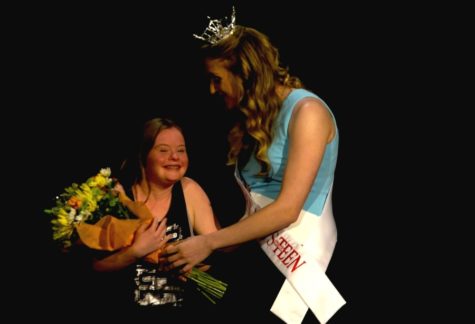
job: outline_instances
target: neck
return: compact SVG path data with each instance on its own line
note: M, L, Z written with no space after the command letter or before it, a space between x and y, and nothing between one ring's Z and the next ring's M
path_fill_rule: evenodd
M151 201L156 202L168 199L170 196L172 191L173 185L165 186L158 185L153 183L147 183L144 179L141 183L134 186L134 194L138 201Z

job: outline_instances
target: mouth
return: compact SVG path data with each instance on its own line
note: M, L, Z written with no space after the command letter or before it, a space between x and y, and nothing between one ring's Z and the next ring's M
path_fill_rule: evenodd
M181 165L167 165L163 167L166 169L173 170L177 170L181 169Z
M217 92L211 97L214 102L217 103L223 103L225 100L226 96L224 94Z

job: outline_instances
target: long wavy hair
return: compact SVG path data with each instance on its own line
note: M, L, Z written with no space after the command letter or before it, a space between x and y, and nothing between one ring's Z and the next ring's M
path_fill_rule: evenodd
M124 187L125 188L130 188L135 184L139 184L145 177L144 171L146 166L148 154L152 150L157 136L164 130L172 128L176 128L184 135L182 128L177 123L170 119L164 118L153 118L144 123L142 131L136 139L129 157L123 161L120 167L120 180ZM150 195L150 186L148 180L146 180L148 195Z
M258 176L267 176L271 168L267 153L273 138L273 126L282 105L282 101L277 94L276 88L278 84L294 88L302 88L303 85L299 78L290 75L286 67L281 66L278 50L272 44L267 36L252 28L236 25L233 34L214 45L207 44L202 47L204 59L223 59L228 65L228 69L243 81L238 92L242 98L238 106L242 115L228 134L228 140L230 145L228 155L228 165L234 165L239 159L239 166L243 166L241 161L246 162L250 155L254 154L261 167Z

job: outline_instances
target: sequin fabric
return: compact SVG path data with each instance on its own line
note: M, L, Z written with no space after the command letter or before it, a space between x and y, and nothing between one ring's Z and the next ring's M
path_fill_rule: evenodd
M177 273L172 271L162 271L160 265L144 262L136 264L134 297L136 303L141 306L166 305L181 307L183 303L184 285L177 277ZM183 239L182 229L180 225L176 224L173 224L167 227L167 234L172 234L173 238L169 242Z

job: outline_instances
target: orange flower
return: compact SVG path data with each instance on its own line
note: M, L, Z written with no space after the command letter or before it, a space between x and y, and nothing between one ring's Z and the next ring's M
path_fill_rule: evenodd
M82 203L81 199L76 196L72 196L67 202L68 205L75 209L76 209L80 208Z

